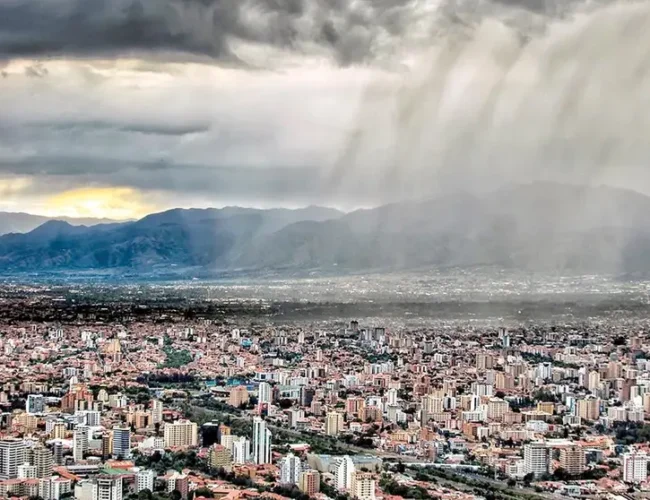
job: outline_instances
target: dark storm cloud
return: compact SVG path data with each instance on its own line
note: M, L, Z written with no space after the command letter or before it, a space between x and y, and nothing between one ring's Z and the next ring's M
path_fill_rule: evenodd
M85 184L92 185L129 186L143 191L160 190L182 195L204 195L245 199L252 197L267 201L281 202L290 196L293 201L297 198L323 195L319 180L319 172L312 168L272 167L261 168L237 166L227 167L218 167L162 161L137 161L118 159L98 158L94 156L82 157L61 156L57 157L44 157L38 156L12 161L0 159L0 172L4 174L34 175L38 182L32 189L32 194L47 193L54 188L65 189Z
M160 0L154 1L132 0L3 0L0 4L0 58L67 56L80 57L154 51L161 52L178 52L211 58L226 64L243 64L233 52L231 41L240 40L296 51L301 53L318 47L331 53L340 64L347 65L370 60L376 57L379 43L385 48L386 40L398 45L402 38L409 35L415 21L423 20L433 25L441 19L423 8L424 3L413 0L359 0L355 2L336 0ZM501 4L520 6L531 11L554 14L565 11L580 0L559 1L551 0L445 0L437 10L451 14L442 20L447 23L483 12L491 12Z

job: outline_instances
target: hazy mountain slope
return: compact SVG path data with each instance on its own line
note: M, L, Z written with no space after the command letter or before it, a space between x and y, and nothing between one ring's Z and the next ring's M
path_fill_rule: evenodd
M60 220L76 226L84 225L85 226L91 226L99 224L112 223L113 221L106 219L82 218L70 218L62 217L52 218L24 213L0 212L0 235L11 233L25 233L33 230L39 226L51 220Z
M312 207L302 210L273 210L225 209L185 210L177 209L148 216L136 222L113 225L102 225L91 227L76 227L63 222L49 222L27 234L11 234L0 238L0 268L11 270L57 269L130 268L149 268L159 266L196 266L227 265L229 254L236 255L238 247L249 245L254 239L306 217L324 220L332 216L340 216L339 212Z
M50 222L27 234L13 234L0 237L0 270L115 269L158 269L200 267L209 270L298 270L313 269L344 272L355 270L393 270L410 268L489 265L549 271L613 272L650 270L650 198L631 192L608 188L586 188L553 184L538 183L524 186L512 186L484 195L454 194L432 200L388 205L343 215L335 211L315 207L299 210L260 210L229 207L224 209L188 210L179 209L151 215L132 223L78 227L60 222Z
M375 209L354 212L332 223L306 226L300 225L290 226L268 237L256 247L251 247L242 258L241 265L284 268L301 267L352 269L378 268L399 269L426 266L454 266L499 265L526 269L595 271L610 272L650 269L650 198L631 192L608 188L588 188L542 183L523 186L512 186L484 196L452 195L429 201L389 205Z

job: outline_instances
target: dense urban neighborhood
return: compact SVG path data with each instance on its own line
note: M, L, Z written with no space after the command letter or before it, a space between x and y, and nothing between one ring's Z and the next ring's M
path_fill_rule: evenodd
M238 316L143 308L143 315L121 313L121 320L101 320L115 304L85 309L60 321L6 319L0 327L0 495L57 500L74 496L78 500L156 500L321 498L370 500L398 498L447 499L638 498L650 492L648 478L650 422L650 324L641 318L614 322L598 319L576 323L501 325L491 322L379 319L283 320L272 315ZM29 294L15 305L29 311L29 299L45 305ZM3 299L6 309L13 299Z

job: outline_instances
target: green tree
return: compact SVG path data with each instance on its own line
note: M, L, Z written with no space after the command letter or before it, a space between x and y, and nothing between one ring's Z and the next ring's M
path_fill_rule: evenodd
M144 489L138 493L137 498L139 500L153 500L153 493L148 489Z
M200 487L202 488L198 488L193 492L194 494L193 498L199 497L214 498L214 493L209 489L205 487Z

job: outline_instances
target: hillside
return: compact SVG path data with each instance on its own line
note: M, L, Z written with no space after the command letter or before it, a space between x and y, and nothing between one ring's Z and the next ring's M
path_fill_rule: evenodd
M0 212L0 235L11 233L25 233L34 230L39 226L49 221L54 220L63 221L75 226L91 226L101 224L112 223L113 221L106 219L82 218L78 218L60 217L54 218L24 213L4 212Z
M27 234L13 234L0 237L0 271L121 269L130 271L176 268L201 268L209 270L320 270L335 272L491 265L528 270L598 272L644 271L650 269L650 198L633 192L603 187L591 188L541 183L522 186L511 186L486 195L453 194L433 200L393 204L346 214L318 207L296 210L260 210L231 207L223 209L191 210L178 209L148 216L136 222L79 228L63 222L49 222Z

